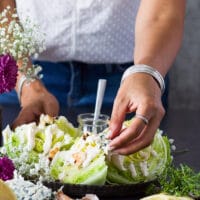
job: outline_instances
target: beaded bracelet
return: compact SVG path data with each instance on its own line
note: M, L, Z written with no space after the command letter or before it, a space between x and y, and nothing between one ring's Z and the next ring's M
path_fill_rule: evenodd
M161 74L155 69L154 68L147 65L141 64L137 64L132 66L127 69L126 70L123 75L121 80L121 84L125 78L130 75L136 73L146 73L152 76L157 82L158 83L161 90L162 95L163 94L165 89L165 83L163 78Z

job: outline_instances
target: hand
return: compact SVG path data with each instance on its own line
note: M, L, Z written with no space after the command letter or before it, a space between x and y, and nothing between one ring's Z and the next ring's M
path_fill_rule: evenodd
M110 130L111 132L109 136L112 140L110 143L110 148L117 153L127 155L135 152L149 145L152 141L154 137L156 131L163 117L165 112L161 102L161 92L159 87L155 80L149 75L144 73L137 73L129 76L125 79L119 89L115 100L111 117L110 126ZM127 113L131 113L132 112L144 116L148 119L149 123L145 125L144 121L139 118L134 118L129 128L122 129L122 125Z
M35 80L35 81L28 84L24 84L22 92L21 101L21 106L22 108L19 114L13 123L12 127L13 129L22 124L31 122L35 121L38 122L41 114L47 114L51 116L57 116L59 111L59 104L56 98L51 94L50 94L39 80Z

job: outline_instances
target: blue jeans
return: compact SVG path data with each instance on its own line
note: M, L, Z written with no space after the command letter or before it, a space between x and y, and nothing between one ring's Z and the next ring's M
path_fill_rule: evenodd
M94 107L95 103L98 79L107 79L107 85L104 98L103 105L105 107L112 107L114 99L117 93L120 84L122 73L133 63L119 64L88 64L80 62L66 62L56 63L36 61L35 64L40 64L43 68L42 72L44 76L42 80L47 89L56 96L59 102L62 106L75 107L86 107L90 106ZM17 97L15 91L9 93L1 95L0 98L0 103L5 104L14 104L18 103ZM168 103L168 85L169 81L167 75L165 79L166 83L166 89L164 94L162 97L162 101L166 110Z

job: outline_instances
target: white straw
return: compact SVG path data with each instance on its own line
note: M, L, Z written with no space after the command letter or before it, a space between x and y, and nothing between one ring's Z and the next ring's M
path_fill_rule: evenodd
M94 123L99 117L102 105L104 94L106 86L106 82L108 82L104 79L99 79L98 84L97 92L96 101L94 115Z

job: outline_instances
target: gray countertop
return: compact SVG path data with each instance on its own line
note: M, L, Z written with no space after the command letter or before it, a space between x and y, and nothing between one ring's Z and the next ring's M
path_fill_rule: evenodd
M200 111L188 110L171 110L169 109L165 117L162 122L160 127L164 132L166 134L171 138L175 139L176 150L177 152L174 158L174 162L177 166L180 163L185 163L192 167L197 171L200 171L200 144L199 146L200 138ZM11 124L14 119L19 111L18 107L10 105L3 105L2 116L2 125L3 129L7 124ZM79 109L75 110L75 109L68 110L65 108L61 108L60 114L66 115L69 120L75 124L76 124L76 117L78 113L91 112L91 109L86 108L84 109ZM115 197L113 198L99 198L102 200L113 200L111 199L120 200L131 200L138 199L138 197L125 197L119 198ZM103 113L111 114L109 109L105 109ZM180 152L186 152L184 153L178 153Z

